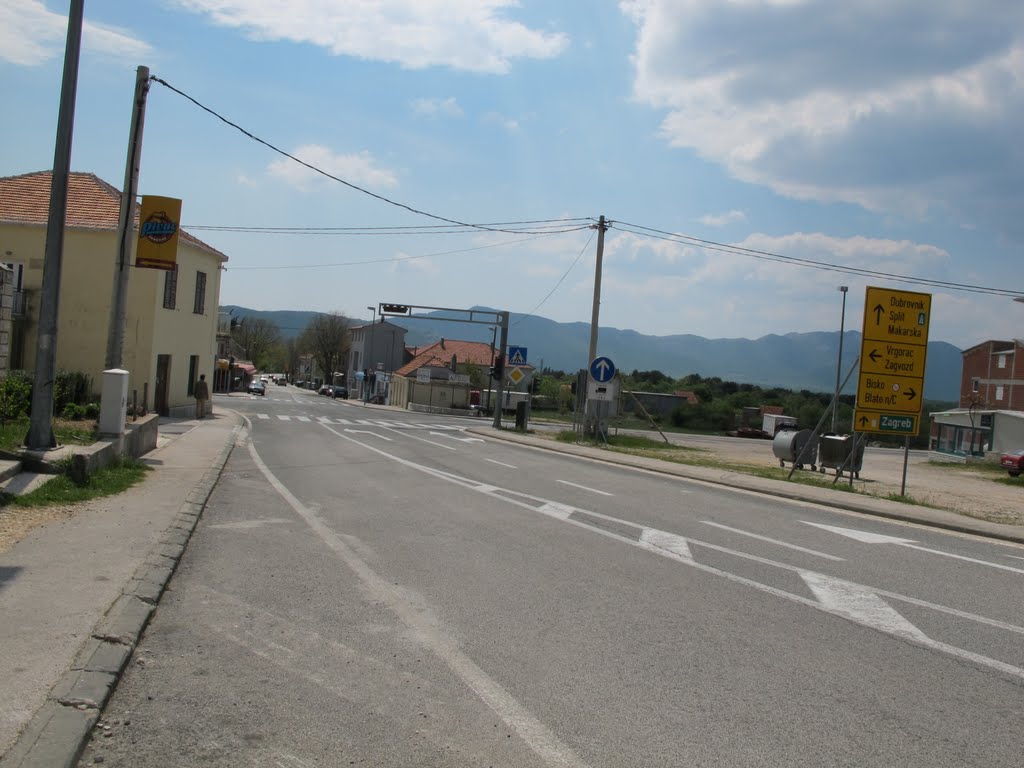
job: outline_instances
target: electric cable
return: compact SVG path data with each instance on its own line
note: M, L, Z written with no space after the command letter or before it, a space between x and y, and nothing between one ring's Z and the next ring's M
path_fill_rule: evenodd
M332 174L316 166L304 161L261 138L203 104L190 95L173 86L163 79L151 75L150 80L160 84L184 98L212 116L254 141L312 171L370 197L418 215L462 227L467 227L484 231L503 232L514 234L537 234L520 230L509 230L464 222L424 211L375 193Z

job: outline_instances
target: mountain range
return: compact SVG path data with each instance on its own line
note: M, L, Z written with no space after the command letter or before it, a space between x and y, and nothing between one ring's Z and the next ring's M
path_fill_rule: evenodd
M760 386L826 392L835 390L839 339L839 331L796 332L782 335L771 334L754 339L736 338L711 339L689 334L657 336L609 327L599 327L598 354L610 358L621 372L657 370L676 378L692 373ZM560 323L542 317L510 314L509 344L527 348L528 363L536 367L572 372L587 365L590 323ZM406 346L424 346L445 338L491 343L493 326L447 321L445 312L433 312L415 319L387 318L391 322L407 329ZM933 341L928 344L924 397L930 401L955 402L959 398L962 364L961 350L947 342ZM265 311L230 305L220 308L238 318L263 318L276 324L285 338L297 336L317 313L310 311ZM857 330L843 333L843 378L860 353L861 335ZM843 388L844 393L855 394L858 379L855 371ZM352 318L355 326L371 321ZM489 311L482 307L473 307L474 311Z

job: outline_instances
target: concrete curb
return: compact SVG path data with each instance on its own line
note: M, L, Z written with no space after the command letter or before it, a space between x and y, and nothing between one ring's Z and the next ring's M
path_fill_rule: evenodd
M238 423L215 461L189 493L172 523L85 641L71 667L52 688L43 707L35 714L9 751L0 760L0 768L73 768L77 763L91 733L130 659L132 654L181 558L210 496L235 446L242 425Z
M828 506L852 512L903 522L911 523L1024 545L1024 531L1012 526L964 517L953 512L926 507L910 506L880 498L843 492L835 492L729 471L713 470L616 453L586 446L564 444L521 434L481 426L467 428L468 432L549 451L572 455L594 461L622 465L644 470L792 500Z

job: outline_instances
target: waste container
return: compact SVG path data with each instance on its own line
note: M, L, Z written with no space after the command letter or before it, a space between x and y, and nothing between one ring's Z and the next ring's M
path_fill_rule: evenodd
M806 465L810 465L812 470L816 470L816 459L818 451L818 442L812 430L808 429L797 430L784 428L777 433L773 439L772 447L774 456L779 459L780 467L785 467L786 462L794 464L797 469L802 469Z
M864 440L857 441L855 435L844 435L826 434L821 437L818 444L818 465L821 473L825 473L826 469L835 469L837 476L841 475L843 470L852 472L855 478L859 478L859 473L862 467L864 450ZM855 455L851 458L856 441L856 448Z

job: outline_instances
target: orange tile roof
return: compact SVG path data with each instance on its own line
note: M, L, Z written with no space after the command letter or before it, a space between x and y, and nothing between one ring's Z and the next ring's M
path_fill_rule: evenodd
M443 339L438 342L419 349L413 360L394 372L400 376L409 376L422 367L448 367L451 363L452 356L456 355L457 365L472 364L489 368L495 352L489 344L478 342L463 341L448 339Z
M95 230L116 230L119 223L121 192L92 173L72 172L69 176L67 207L65 220L67 228ZM0 222L45 226L48 220L52 173L48 170L15 176L0 177ZM228 257L216 249L182 229L179 234L184 240L217 256L226 261ZM135 229L138 225L138 208L136 207Z

